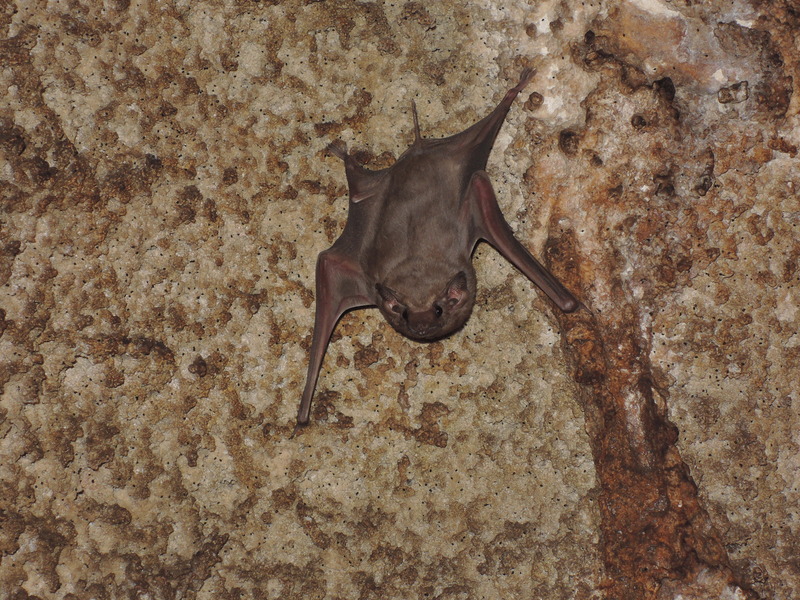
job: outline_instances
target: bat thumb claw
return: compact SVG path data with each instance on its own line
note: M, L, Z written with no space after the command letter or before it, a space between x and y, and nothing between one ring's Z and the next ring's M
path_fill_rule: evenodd
M289 435L289 439L294 439L298 434L301 431L305 428L308 423L303 423L297 422L290 436Z

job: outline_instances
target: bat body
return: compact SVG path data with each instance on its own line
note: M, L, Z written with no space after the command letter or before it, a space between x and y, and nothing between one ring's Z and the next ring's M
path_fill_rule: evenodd
M533 75L526 69L517 84L488 116L459 134L444 139L422 139L415 105L413 109L415 141L390 168L372 172L359 165L340 142L328 148L345 162L350 197L348 219L343 232L333 246L319 255L316 270L316 315L307 378L297 417L297 426L308 424L313 393L330 336L342 313L354 308L377 306L390 324L399 332L414 340L429 341L445 337L462 327L470 316L476 295L476 276L470 260L477 242L486 240L533 282L564 312L574 311L582 304L516 240L498 205L485 168L493 143L514 100Z

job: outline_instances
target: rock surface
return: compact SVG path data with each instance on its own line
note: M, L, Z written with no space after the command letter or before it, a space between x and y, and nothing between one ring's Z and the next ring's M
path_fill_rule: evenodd
M81 598L767 598L790 600L800 588L799 277L800 14L792 2L628 0L624 2L424 3L108 0L101 2L9 2L0 11L0 209L0 598ZM323 151L341 138L372 168L388 166L413 139L410 104L416 100L424 136L441 137L460 131L490 110L526 66L538 74L513 106L488 166L501 204L514 230L583 300L592 311L561 316L533 286L484 244L475 254L480 296L466 329L442 342L421 345L399 337L373 310L351 312L338 325L320 377L310 426L291 438L310 343L315 257L337 237L347 217L342 163Z

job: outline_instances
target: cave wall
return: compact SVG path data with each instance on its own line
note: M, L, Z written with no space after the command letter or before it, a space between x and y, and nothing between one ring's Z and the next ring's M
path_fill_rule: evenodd
M797 7L790 3L657 1L476 3L292 2L30 1L6 2L0 11L0 246L0 598L529 598L755 597L789 599L800 586L800 454L798 450L798 260L800 248ZM590 310L563 317L531 283L484 244L474 254L480 289L473 316L461 333L424 345L401 338L372 310L350 312L337 326L318 385L310 425L292 437L313 325L315 260L339 236L348 212L342 163L324 148L340 138L371 168L388 167L413 139L411 100L418 106L423 136L453 135L488 113L527 66L537 73L512 108L487 167L505 214L520 239L573 289Z

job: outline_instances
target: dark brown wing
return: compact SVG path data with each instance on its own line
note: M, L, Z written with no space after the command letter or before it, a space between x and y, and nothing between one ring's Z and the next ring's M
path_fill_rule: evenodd
M298 411L297 426L308 424L312 398L323 359L333 330L340 317L348 310L362 306L368 306L373 304L372 292L358 265L350 258L332 249L319 254L316 270L316 304L315 321L306 383Z
M575 296L564 287L559 280L534 258L516 238L498 206L495 194L487 174L483 171L478 171L472 177L467 192L466 200L471 212L476 238L485 240L498 250L502 255L534 283L564 312L574 311L582 306Z

